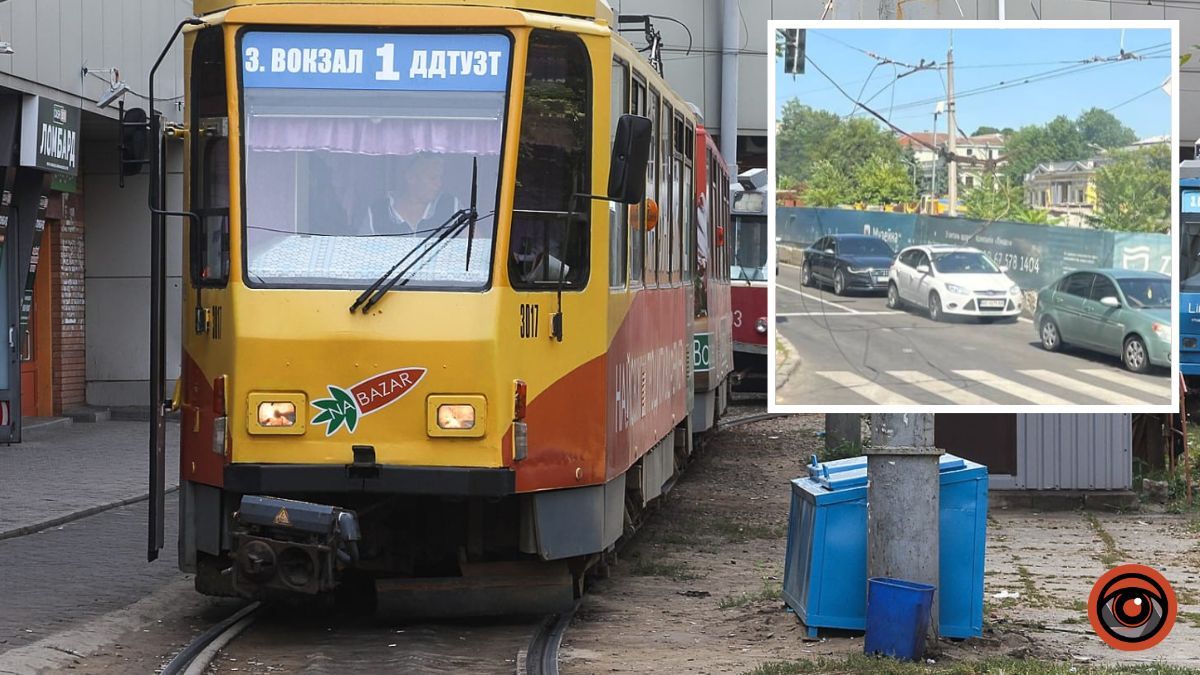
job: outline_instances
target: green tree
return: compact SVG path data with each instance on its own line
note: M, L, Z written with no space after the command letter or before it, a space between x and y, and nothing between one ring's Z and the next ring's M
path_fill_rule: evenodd
M845 204L851 201L850 182L846 175L827 160L817 162L812 175L804 187L804 198L807 205L823 207L830 207Z
M908 167L901 162L881 155L872 155L854 170L851 188L854 201L860 201L869 204L893 204L910 201L914 198L914 189Z
M1026 175L1034 169L1039 163L1082 159L1094 153L1088 147L1075 123L1065 116L1059 116L1045 126L1032 125L1024 127L1012 133L1006 140L1005 155L1008 163L1003 172L1016 184L1023 184Z
M785 103L781 112L776 140L776 173L787 175L803 182L810 177L814 163L825 156L830 136L842 122L836 114L811 108L792 100Z
M1171 197L1170 148L1164 144L1143 149L1119 152L1114 155L1114 161L1100 168L1096 173L1095 184L1097 201L1096 212L1090 219L1094 226L1110 230L1140 232L1170 232L1169 212Z
M998 134L1002 133L1000 129L990 126L979 126L971 136L978 136L992 134Z
M999 220L1037 224L1046 224L1050 221L1046 212L1030 207L1026 204L1023 188L1014 184L1004 176L998 176L992 173L986 173L981 178L976 187L969 189L962 200L968 217L984 220Z
M1085 142L1104 148L1111 149L1130 145L1137 140L1137 135L1132 129L1126 126L1116 117L1110 113L1100 108L1091 108L1080 115L1077 120L1077 126Z

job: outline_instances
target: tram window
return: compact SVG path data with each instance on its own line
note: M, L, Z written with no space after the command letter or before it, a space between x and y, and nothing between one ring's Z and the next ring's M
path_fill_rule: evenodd
M540 29L532 31L529 40L509 261L509 276L512 287L523 290L549 290L558 285L560 277L567 288L581 288L587 284L589 269L589 223L590 203L573 197L578 193L590 193L590 142L591 136L589 59L583 42L575 35Z
M609 201L610 281L610 288L624 288L626 283L629 208L624 204ZM615 136L617 122L621 115L629 112L629 67L623 62L615 59L612 69L612 102L610 118L610 144Z
M651 90L650 101L650 118L652 122L653 139L650 148L647 179L648 183L647 196L655 200L658 210L658 219L654 229L646 232L644 253L645 257L644 274L645 284L650 287L657 284L658 253L657 240L660 229L665 222L666 212L659 195L658 179L662 171L661 157L659 146L662 132L660 114L660 97L657 91Z
M224 39L220 30L207 30L198 35L193 53L192 84L195 97L192 126L197 131L191 135L192 187L191 210L199 216L199 223L189 223L190 245L190 270L192 283L197 286L225 286L229 273L229 188L227 99L225 81Z
M695 227L694 223L696 219L693 157L695 145L695 129L689 124L687 128L685 147L685 182L683 195L684 201L684 212L687 216L682 229L682 268L684 281L690 281L692 274L693 257L692 248Z
M644 202L630 206L630 211L633 215L630 230L630 271L629 275L630 283L634 285L642 285L645 236L644 231L645 213ZM646 86L644 82L636 78L633 84L631 109L634 114L646 116ZM653 192L646 190L646 198L650 198ZM648 175L652 170L650 162L647 166Z

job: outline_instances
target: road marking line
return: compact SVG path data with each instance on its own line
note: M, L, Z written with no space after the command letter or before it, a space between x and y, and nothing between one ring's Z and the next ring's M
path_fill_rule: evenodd
M1115 371L1103 369L1079 369L1078 372L1144 392L1161 396L1165 391L1168 398L1170 397L1169 382L1158 385Z
M1075 391L1099 400L1109 403L1127 405L1142 405L1146 402L1094 385L1048 370L1036 369L1032 370L1020 370L1021 373L1063 388Z
M1043 392L982 370L953 370L954 373L984 385L1037 404L1058 405L1074 405L1072 402Z
M816 301L836 307L843 310L848 313L855 314L861 313L859 311L846 307L843 305L820 298L786 286L777 282L776 287Z
M877 316L895 315L904 314L903 312L889 311L856 311L852 313L847 312L839 313L830 313L819 311L814 312L795 312L785 313L777 312L776 317L796 317L819 316L842 317Z
M929 378L928 374L918 371L885 371L891 376L960 405L997 405L995 402L948 382Z
M914 401L887 389L851 372L845 371L818 371L816 374L830 380L867 398L876 404L893 405L918 405Z

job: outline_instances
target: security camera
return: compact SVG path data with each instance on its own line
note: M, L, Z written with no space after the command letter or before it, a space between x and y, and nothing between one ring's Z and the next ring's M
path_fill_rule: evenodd
M108 107L120 97L130 90L129 86L123 82L118 82L113 84L97 102L97 107L103 109Z
M6 55L10 55L14 53L14 50L9 42L4 41L0 43L0 54Z

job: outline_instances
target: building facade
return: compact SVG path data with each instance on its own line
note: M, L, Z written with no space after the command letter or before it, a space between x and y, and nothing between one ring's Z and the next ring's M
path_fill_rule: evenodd
M5 161L3 199L0 203L0 249L6 271L0 283L0 316L6 317L10 359L0 381L0 437L19 441L22 418L63 415L91 403L102 405L145 404L148 388L148 246L147 176L130 176L119 190L117 109L122 95L126 106L146 108L147 74L178 21L190 13L190 3L155 0L10 0L0 3L0 160ZM182 83L181 49L176 47L167 57L155 86L163 100L157 108L174 119L180 118Z

